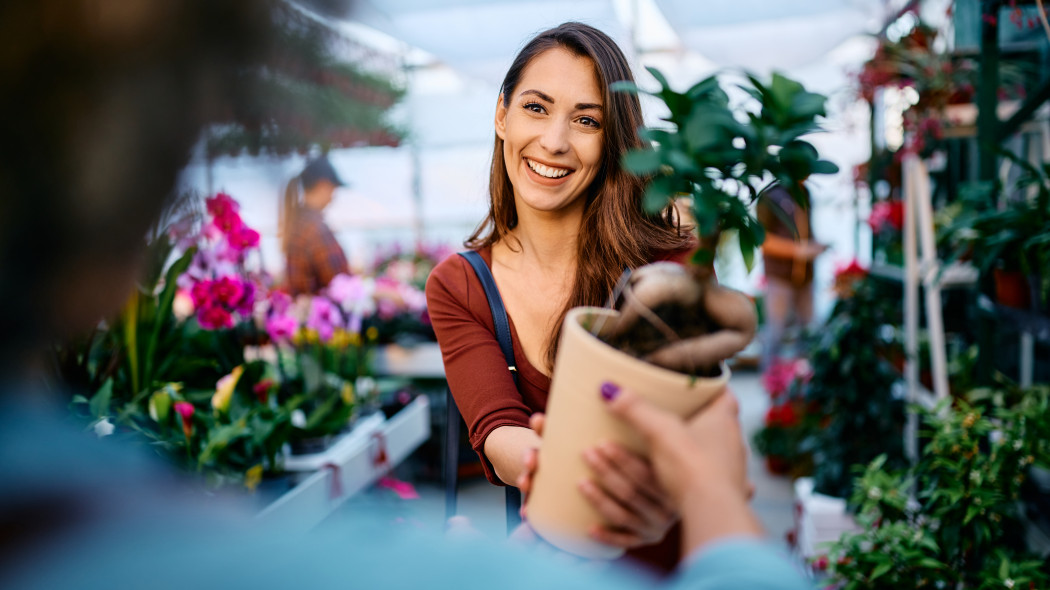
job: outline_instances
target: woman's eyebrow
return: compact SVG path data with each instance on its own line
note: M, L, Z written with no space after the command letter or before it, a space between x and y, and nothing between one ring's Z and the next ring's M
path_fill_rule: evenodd
M545 101L553 104L555 101L552 97L545 93L541 91L532 89L528 89L521 92L518 96L534 95Z
M534 95L547 102L553 104L556 102L553 97L539 90L531 89L527 89L518 94L519 96ZM592 103L578 103L574 106L576 110L587 110L592 109L602 111L603 109L602 104Z

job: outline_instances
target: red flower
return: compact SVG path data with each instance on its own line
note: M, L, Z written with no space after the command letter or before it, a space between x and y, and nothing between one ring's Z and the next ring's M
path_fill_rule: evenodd
M211 286L211 292L215 301L219 302L230 308L237 306L240 302L245 293L244 283L240 279L229 276L225 276L213 282Z
M770 408L765 417L765 422L767 426L779 426L789 428L796 426L799 422L799 417L795 409L792 404L788 403L787 404L777 405Z
M190 295L193 302L194 308L199 309L206 306L211 306L213 297L212 290L212 281L208 280L203 280L193 284L191 288Z
M231 328L233 325L233 318L230 312L219 305L209 305L198 309L197 315L197 319L202 328L209 330L213 330L225 328Z
M184 434L187 439L191 438L193 433L192 418L195 411L193 404L183 401L179 401L174 404L175 411L180 415Z
M256 248L259 246L260 236L258 232L242 223L227 233L227 237L230 247L237 251Z
M253 392L258 398L260 402L264 404L267 403L269 392L274 385L274 381L271 379L264 379L253 386Z
M888 228L892 228L898 232L902 230L904 221L904 211L903 200L894 200L880 201L874 204L868 220L868 225L872 228L873 232L877 234Z
M214 197L206 199L206 206L208 214L214 217L220 217L232 213L236 214L239 210L239 203L227 193L219 192Z

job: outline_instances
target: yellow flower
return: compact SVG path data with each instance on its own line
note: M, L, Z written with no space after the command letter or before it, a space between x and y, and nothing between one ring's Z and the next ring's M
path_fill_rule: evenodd
M345 382L343 386L341 394L343 400L346 405L352 405L355 400L355 394L353 385L349 382Z
M242 364L233 369L231 373L223 377L217 382L216 391L211 400L213 409L219 412L224 412L228 411L234 390L239 379L244 369Z
M302 337L305 342L309 344L317 344L320 340L319 335L317 331L312 329L307 328L303 330L303 335Z
M148 411L151 418L156 422L162 424L167 422L168 418L173 402L172 398L166 387L153 393L149 400Z
M293 345L298 346L302 344L305 338L304 333L306 328L297 328L291 337L291 341Z
M360 346L361 342L361 338L359 332L349 332L349 341L350 345L355 346Z
M366 334L368 341L372 342L376 341L379 335L378 330L375 326L371 326L366 330Z
M351 338L348 332L344 329L335 329L329 343L330 346L336 349L345 349L351 342Z
M262 464L256 464L248 469L245 473L244 486L253 492L254 492L262 479L263 472L263 468Z

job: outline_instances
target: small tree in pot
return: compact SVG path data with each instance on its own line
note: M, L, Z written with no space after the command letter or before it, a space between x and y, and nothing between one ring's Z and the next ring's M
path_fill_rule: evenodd
M808 195L802 183L813 174L830 174L839 170L833 163L820 159L814 146L800 137L820 129L817 118L825 115L825 96L806 91L801 84L775 73L768 85L749 75L743 88L758 108L735 108L714 75L696 84L684 94L673 91L660 71L648 68L662 87L652 94L662 100L670 112L666 119L675 129L643 129L643 137L653 143L652 148L629 151L622 164L633 173L651 178L642 205L649 211L660 211L675 197L688 196L700 246L687 266L661 263L639 269L628 284L621 308L621 319L606 341L630 354L668 368L696 375L717 375L717 363L743 347L751 338L755 323L728 316L731 327L708 316L707 310L718 306L701 304L714 279L713 260L723 232L735 231L745 263L751 268L755 249L763 242L765 233L750 209L774 183L786 188L800 207L809 208ZM739 335L728 334L717 342L690 340L728 327L737 328ZM622 91L641 92L633 83L617 83ZM735 306L734 313L751 313L750 308Z

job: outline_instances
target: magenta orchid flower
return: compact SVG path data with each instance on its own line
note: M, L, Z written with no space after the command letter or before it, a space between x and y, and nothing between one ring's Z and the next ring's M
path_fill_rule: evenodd
M279 343L291 341L298 327L298 322L293 316L281 313L270 315L266 322L266 329L272 341Z
M192 437L193 432L192 417L195 411L194 406L188 402L183 401L179 401L174 403L174 410L180 415L183 431L187 441Z

